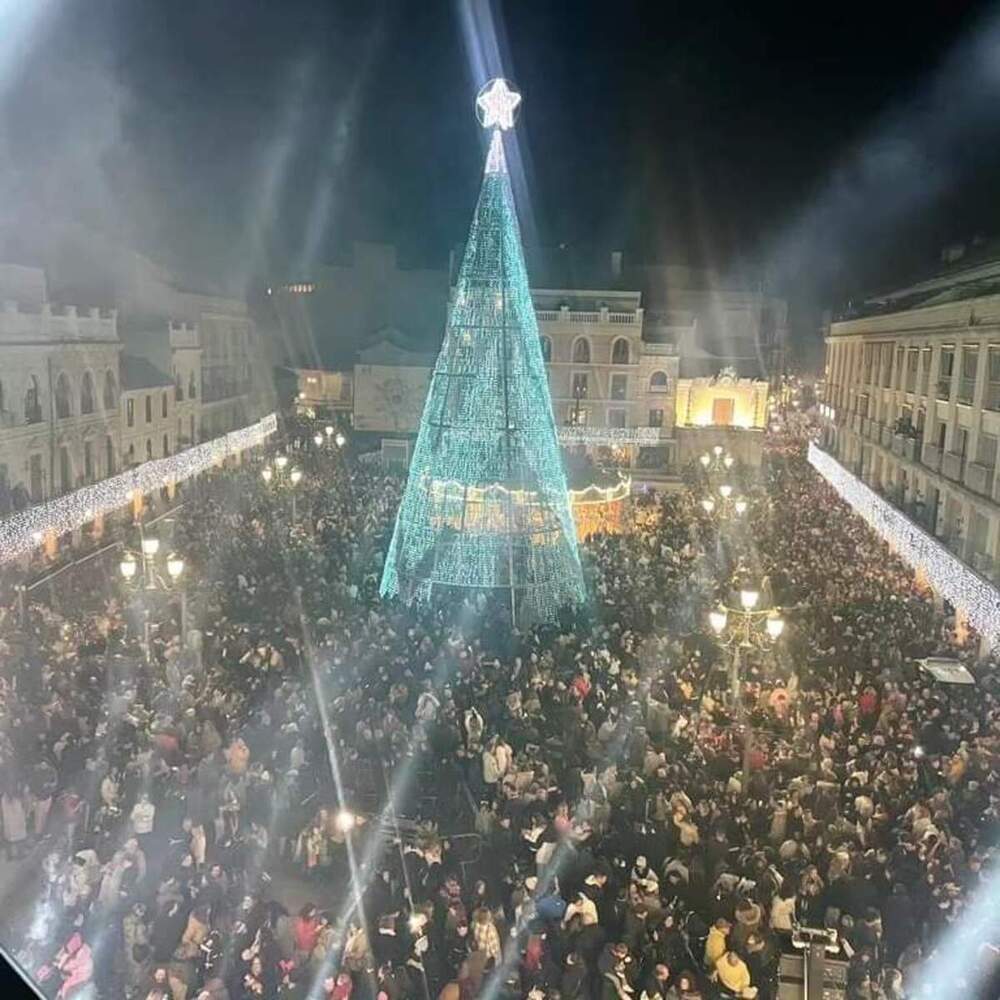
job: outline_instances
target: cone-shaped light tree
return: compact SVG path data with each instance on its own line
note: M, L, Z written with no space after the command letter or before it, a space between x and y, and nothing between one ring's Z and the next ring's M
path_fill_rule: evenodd
M561 608L583 602L585 592L535 313L531 299L502 138L502 130L511 128L520 97L501 79L486 84L476 101L480 120L492 133L483 182L454 293L444 341L434 369L406 485L381 582L382 596L400 595L405 601L426 602L453 591L496 588L509 602L512 621L520 626L554 620Z

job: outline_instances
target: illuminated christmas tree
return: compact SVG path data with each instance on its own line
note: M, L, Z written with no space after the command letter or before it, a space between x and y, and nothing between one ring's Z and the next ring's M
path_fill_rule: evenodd
M582 602L585 592L535 313L530 295L510 181L506 167L502 131L511 128L520 97L501 80L493 80L478 95L477 108L483 126L492 130L484 177L457 282L444 341L433 372L409 474L381 581L381 594L424 603L455 590L492 589L503 591L517 625L554 621L560 608Z

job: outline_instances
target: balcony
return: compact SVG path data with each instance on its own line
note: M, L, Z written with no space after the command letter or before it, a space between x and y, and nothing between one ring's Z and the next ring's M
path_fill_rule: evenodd
M952 452L945 452L942 458L941 470L943 475L955 482L961 482L964 469L965 458L960 454Z
M862 417L860 424L860 433L865 437L869 436L869 432L871 423L870 419L866 417Z
M880 442L883 447L889 447L893 446L893 438L894 436L891 428L887 426L881 427Z
M959 382L957 401L961 404L966 405L972 405L975 393L975 379L962 377Z
M952 378L950 377L939 378L937 382L936 393L936 399L944 401L948 401L950 398Z
M940 470L942 459L942 450L935 445L931 444L925 444L922 457L922 464L936 471Z
M904 448L903 453L904 457L913 462L917 462L917 456L920 450L921 442L919 438L905 438L904 443Z
M968 463L965 470L964 483L968 488L974 492L987 497L992 495L994 475L994 468L977 463Z

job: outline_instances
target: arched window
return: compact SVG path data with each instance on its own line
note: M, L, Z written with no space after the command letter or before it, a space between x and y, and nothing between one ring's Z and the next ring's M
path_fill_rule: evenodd
M613 364L629 364L630 360L630 348L629 341L625 338L619 338L614 341L612 348L612 355L611 359Z
M153 457L153 445L151 439L146 439L146 456L147 460L151 460Z
M38 380L33 374L29 378L25 396L24 408L25 420L26 424L31 424L40 422L42 418L39 388Z
M106 475L110 476L115 474L115 458L114 445L112 437L108 435L105 442L105 447L106 453L105 457Z
M71 416L72 408L71 392L70 383L68 377L65 373L61 373L58 377L55 388L55 398L56 414L57 418L66 418Z
M111 371L107 371L104 378L103 395L103 406L105 410L112 410L116 408L118 404L117 395L117 384L115 376Z
M543 360L550 363L552 355L552 342L550 337L542 335L540 339L541 343L541 348Z
M651 375L649 383L649 388L651 392L666 392L668 389L668 379L666 373L662 371L657 371Z
M60 488L62 493L67 493L71 491L73 487L72 478L72 473L69 449L65 445L60 447L59 454Z
M188 398L194 400L197 394L196 390L197 388L194 371L192 371L189 376L188 393Z
M574 363L589 364L591 359L590 342L585 338L580 336L574 344L572 359Z
M169 442L168 435L164 433L162 440L162 457L167 457L169 454Z
M93 375L88 371L84 373L81 388L81 414L90 414L94 412L95 408L95 391Z

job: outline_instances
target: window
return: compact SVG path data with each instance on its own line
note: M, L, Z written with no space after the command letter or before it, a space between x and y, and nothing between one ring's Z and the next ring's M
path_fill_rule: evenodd
M668 392L668 378L665 372L661 371L657 371L651 375L649 383L649 390L652 392Z
M624 374L612 374L610 385L610 399L618 401L622 401L627 399L627 392L628 376Z
M162 440L162 457L166 457L170 454L169 445L169 439L167 434L164 434Z
M574 399L583 399L587 398L588 392L588 375L585 373L573 373L572 380L571 392Z
M29 376L28 384L25 395L24 410L26 424L31 424L40 422L42 418L38 380L34 375ZM32 499L38 499L34 494Z
M180 377L175 370L174 375L174 393L176 401L183 401L184 397L184 392L182 382Z
M716 426L730 426L733 421L735 402L734 398L717 398L713 400L712 413L712 424Z
M933 348L928 346L921 349L921 358L922 362L920 384L920 393L924 395L928 394L930 372L932 362Z
M955 346L946 346L941 349L939 372L937 386L937 399L946 400L950 398L952 378L954 373L955 357Z
M152 460L153 456L153 445L151 439L147 438L146 441L146 460Z
M129 428L134 427L135 421L135 402L134 398L128 398L126 401L126 421Z
M630 346L627 338L618 338L613 342L611 360L613 364L630 364Z
M891 374L893 351L893 344L889 343L884 343L881 348L881 360L880 364L881 370L881 386L888 389L891 385Z
M55 394L56 416L61 419L68 418L71 414L71 393L69 379L65 373L60 373L56 381Z
M152 422L152 396L148 394L145 397L145 421L147 424Z
M91 483L94 478L92 444L90 440L84 441L84 479L86 483Z
M81 389L81 414L92 414L95 409L95 390L93 378L89 371L84 373Z
M987 355L987 382L984 400L984 408L991 410L1000 410L1000 345L989 345Z
M902 346L898 346L896 351L895 372L895 388L899 389L903 388L903 373L906 356L906 349Z
M69 449L65 446L60 446L59 453L60 487L61 493L66 493L72 490L72 476Z
M659 408L649 409L648 427L659 428L663 427L664 410Z
M117 384L116 379L113 373L109 371L105 373L103 392L103 405L105 410L114 410L117 406Z
M193 400L197 397L195 375L193 371L189 374L188 394L188 398Z
M164 419L168 417L168 393L163 391L161 399L161 415Z
M115 474L115 459L114 446L112 437L108 435L105 441L105 457L106 475L110 476Z
M976 382L978 370L979 344L964 345L962 349L961 362L961 372L958 391L958 402L965 405L971 405L974 399Z
M995 468L996 463L998 439L994 436L983 433L980 433L977 444L976 455L976 463L991 469Z
M189 419L190 425L190 444L194 445L196 443L195 432L195 420L194 415L190 415Z
M909 392L914 392L916 389L918 368L920 356L920 349L910 349L907 354L907 363L905 389Z
M863 382L869 385L872 381L873 364L875 355L875 344L869 343L864 345L863 364Z
M552 358L552 342L550 337L544 335L540 337L542 357L545 362L550 362Z
M615 408L608 411L608 423L610 428L624 428L627 426L625 409L619 408Z
M572 359L574 363L589 364L591 359L591 353L589 341L585 338L581 337L574 343L573 350Z
M127 453L127 461L130 465L134 464L135 460L135 446L133 442L129 446Z

